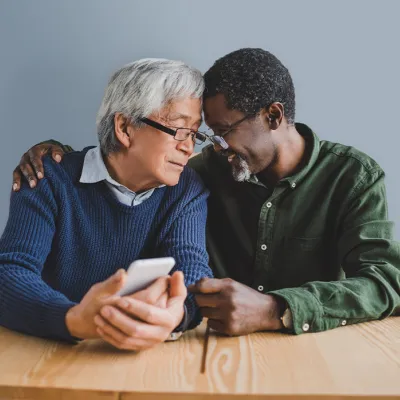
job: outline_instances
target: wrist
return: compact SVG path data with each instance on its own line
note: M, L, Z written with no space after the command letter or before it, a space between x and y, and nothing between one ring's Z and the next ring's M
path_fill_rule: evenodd
M264 330L274 331L284 329L284 325L281 319L286 307L286 303L285 300L278 296L266 294L265 311L266 314L262 320L264 323L263 331Z
M174 332L181 332L186 331L189 325L190 321L189 314L188 314L186 305L184 305L183 310L184 308L183 316L178 325L177 324L173 331Z
M80 320L77 314L76 309L77 305L72 307L67 311L65 318L65 323L70 335L78 339L84 339L84 335L81 328L84 326Z
M183 304L182 306L181 313L179 313L179 315L176 320L178 322L175 324L174 331L178 329L177 328L182 326L185 321L186 312L186 308Z

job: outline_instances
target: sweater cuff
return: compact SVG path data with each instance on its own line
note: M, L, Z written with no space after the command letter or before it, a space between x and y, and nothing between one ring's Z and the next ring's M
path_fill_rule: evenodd
M61 340L71 343L76 343L80 341L80 339L76 338L70 334L66 324L66 313L77 303L69 302L58 304L56 303L51 305L51 309L47 309L44 313L40 321L44 335L42 336L54 339Z
M186 304L184 304L184 316L180 324L175 328L173 332L175 333L178 332L183 332L187 330L190 323L190 318L187 309Z

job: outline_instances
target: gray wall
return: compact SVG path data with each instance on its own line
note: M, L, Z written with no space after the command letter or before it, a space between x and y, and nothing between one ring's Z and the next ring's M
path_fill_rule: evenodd
M400 30L398 19L400 12L400 1L370 1L364 0L306 1L168 0L63 0L0 0L0 133L1 137L0 170L0 233L6 224L13 169L23 152L32 145L47 138L55 138L78 149L89 144L96 144L95 117L106 82L113 70L130 61L144 57L163 57L183 60L205 71L217 58L239 47L262 47L275 53L291 70L297 91L297 120L309 124L321 138L353 145L376 159L387 172L387 190L391 218L395 220L398 238L400 230L400 185L397 177L400 141L396 116L399 112Z

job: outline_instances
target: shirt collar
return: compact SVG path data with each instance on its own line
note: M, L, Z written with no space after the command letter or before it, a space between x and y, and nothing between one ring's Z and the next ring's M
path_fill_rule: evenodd
M105 180L115 186L121 187L122 185L116 181L110 176L103 159L99 145L87 152L85 156L81 175L80 180L81 183L96 183Z
M96 183L104 180L108 182L115 187L120 188L125 188L125 186L114 180L110 175L107 169L102 156L101 151L99 146L91 149L87 152L85 156L81 175L80 180L81 183ZM166 186L164 185L160 185L159 188ZM148 190L155 190L153 188Z
M308 160L302 169L295 174L291 176L285 178L280 181L282 182L288 182L292 188L295 188L300 181L304 178L311 169L315 163L318 157L320 148L320 141L318 137L307 125L300 123L295 123L296 129L303 137L306 141L306 145L309 151L310 151ZM266 187L257 177L256 175L251 175L247 182L259 185Z

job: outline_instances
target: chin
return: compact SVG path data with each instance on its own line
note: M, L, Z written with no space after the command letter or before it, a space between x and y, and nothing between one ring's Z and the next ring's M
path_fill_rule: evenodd
M161 178L160 180L161 184L163 184L167 186L174 186L178 184L180 177L180 173L178 174L167 174L159 178Z
M247 162L242 158L239 158L233 162L231 166L233 178L237 181L240 182L248 181L246 180L250 179L252 173L250 168Z

